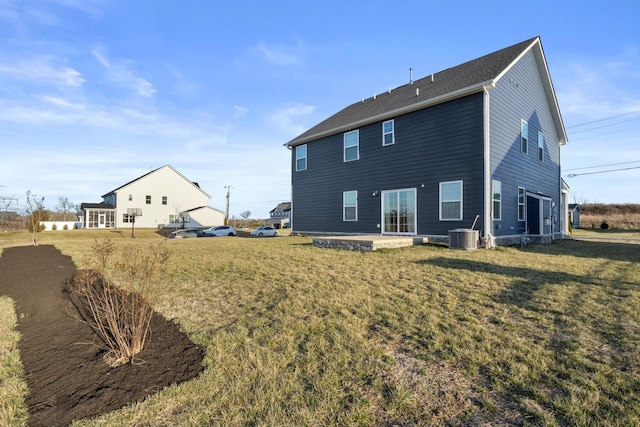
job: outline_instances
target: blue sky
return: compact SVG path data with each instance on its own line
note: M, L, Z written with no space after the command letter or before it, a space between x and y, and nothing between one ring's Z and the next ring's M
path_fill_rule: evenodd
M640 46L640 2L614 0L606 3L589 1L488 2L366 1L250 1L238 2L119 0L0 0L0 196L17 198L23 206L27 189L45 198L46 208L55 208L60 196L77 203L101 201L101 195L155 168L169 163L212 195L211 206L224 210L226 186L231 186L231 216L250 209L253 218L265 218L276 203L290 199L290 153L283 144L349 104L407 83L411 66L416 79L540 35L570 142L562 151L563 173L572 190L571 199L612 203L640 202ZM636 168L623 171L591 173L618 168Z

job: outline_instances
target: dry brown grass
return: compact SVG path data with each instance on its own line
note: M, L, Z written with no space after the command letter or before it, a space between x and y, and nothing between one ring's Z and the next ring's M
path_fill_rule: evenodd
M156 310L179 323L191 339L205 348L205 370L197 379L162 390L146 399L93 420L76 421L75 426L274 426L491 425L605 426L640 425L640 244L568 240L542 245L467 252L431 245L366 253L314 248L307 237L257 238L215 238L168 241L179 262L172 263L167 274L170 280L157 286ZM78 263L91 251L91 242L66 239L54 243ZM149 245L149 240L137 238L135 242L117 241L116 246Z

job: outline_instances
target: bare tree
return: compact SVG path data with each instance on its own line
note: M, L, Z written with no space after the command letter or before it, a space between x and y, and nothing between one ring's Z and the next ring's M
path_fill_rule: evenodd
M243 219L248 220L251 215L251 211L247 210L245 210L239 214Z
M76 209L76 205L72 202L66 197L60 197L58 200L58 204L56 208L60 211L63 212L63 220L67 222L67 214L71 211Z
M38 245L37 233L41 230L40 222L48 219L48 213L44 208L44 197L39 197L32 193L29 189L26 193L26 213L28 217L27 220L28 221L27 225L32 234L32 241L34 246Z

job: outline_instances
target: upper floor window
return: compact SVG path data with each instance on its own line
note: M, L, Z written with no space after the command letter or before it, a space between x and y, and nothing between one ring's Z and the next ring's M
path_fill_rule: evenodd
M351 161L359 159L359 130L355 130L344 134L344 162Z
M538 133L538 160L543 162L544 158L544 149L545 145L544 136L543 134L540 130Z
M462 220L463 212L463 181L453 181L449 182L440 182L440 206L439 211L440 220Z
M527 121L521 120L521 152L527 154L528 152L528 125Z
M307 145L305 144L296 147L296 171L302 171L307 169Z
M501 220L501 181L492 180L492 216L494 220Z
M146 204L151 204L151 195L146 195Z
M357 221L357 191L344 191L343 194L343 221Z
M525 203L526 197L525 188L522 187L518 187L518 221L525 221Z
M128 196L128 200L131 201L132 201L133 197L132 194L129 194Z
M391 120L383 122L382 126L383 130L383 140L382 142L383 146L390 145L394 144L395 140L394 135L394 120Z
M167 196L162 196L162 205L167 205Z

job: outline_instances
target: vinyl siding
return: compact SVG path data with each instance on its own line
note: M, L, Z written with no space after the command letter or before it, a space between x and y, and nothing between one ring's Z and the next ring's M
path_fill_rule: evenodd
M295 171L295 150L292 150L293 218L293 231L307 233L381 233L381 192L387 190L416 188L417 198L417 234L447 235L449 228L470 227L476 215L483 213L483 113L483 94L475 94L394 118L395 145L382 146L382 121L359 128L359 161L343 162L343 132L307 143L307 171ZM464 212L462 221L438 221L439 182L464 180ZM358 220L345 222L343 218L342 193L353 190L358 191Z
M517 208L518 186L523 187L528 191L551 197L556 205L556 231L559 231L560 224L558 215L560 204L560 148L557 134L550 108L553 102L546 97L535 52L529 51L501 78L494 89L490 91L491 179L502 181L502 221L495 221L492 233L497 236L524 232L525 223L517 221ZM520 136L520 124L521 118L528 122L528 154L521 153ZM538 131L542 131L545 139L544 161L538 161L537 142Z

